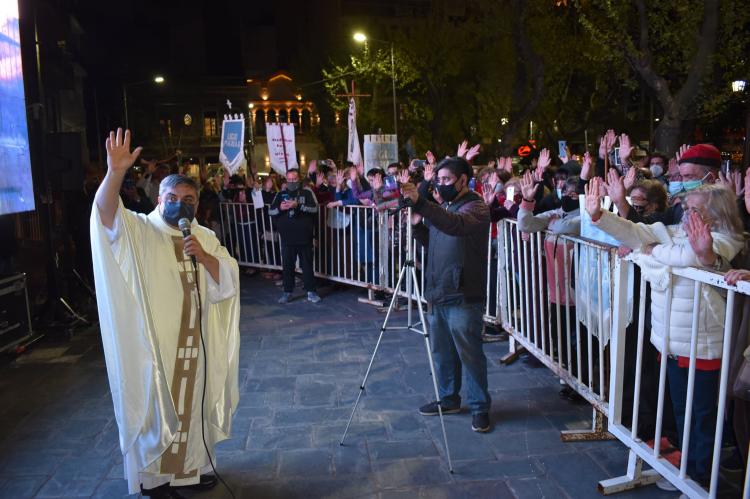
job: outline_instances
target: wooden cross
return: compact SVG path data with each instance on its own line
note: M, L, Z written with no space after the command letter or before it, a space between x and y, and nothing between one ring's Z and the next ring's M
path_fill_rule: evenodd
M336 94L336 97L344 97L348 98L363 97L369 97L372 95L370 94L357 94L355 88L355 82L353 79L351 82L351 93L349 94L346 93L342 94Z

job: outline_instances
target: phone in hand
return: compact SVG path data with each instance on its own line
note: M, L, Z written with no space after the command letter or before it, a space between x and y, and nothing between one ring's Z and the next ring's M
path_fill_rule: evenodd
M398 182L395 176L391 175L387 175L384 179L384 186L386 190L393 190L397 188L398 186Z
M567 144L566 140L560 140L558 141L559 157L568 159L569 161L569 158L567 158L567 152L566 147L567 149Z
M726 176L728 175L731 170L731 160L722 160L721 163L721 173L722 173Z
M506 198L512 201L514 200L515 194L515 187L513 186L511 186L506 189Z
M621 166L621 163L619 151L619 147L615 147L614 150L614 165L617 166Z

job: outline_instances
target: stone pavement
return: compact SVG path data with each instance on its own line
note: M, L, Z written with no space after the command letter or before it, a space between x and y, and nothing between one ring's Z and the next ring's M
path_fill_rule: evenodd
M338 444L384 316L373 307L356 302L362 291L340 288L324 293L324 300L315 306L299 298L285 307L275 304L280 289L262 277L242 278L240 405L234 419L232 439L219 444L218 469L240 498L384 498L538 498L598 498L597 481L625 473L627 453L619 442L561 443L559 430L587 428L591 415L589 405L574 405L558 397L559 384L546 368L535 368L523 362L501 367L497 361L507 350L507 342L486 345L494 431L481 435L471 431L468 412L444 417L456 473L448 473L438 418L418 416L417 407L434 397L423 339L414 333L390 332L383 341L365 395L344 447ZM126 496L116 427L98 332L89 330L70 341L42 341L27 354L0 367L0 498L94 497L111 498ZM677 497L652 487L615 497ZM212 491L192 497L225 498L230 496L220 486ZM393 317L404 322L404 312Z

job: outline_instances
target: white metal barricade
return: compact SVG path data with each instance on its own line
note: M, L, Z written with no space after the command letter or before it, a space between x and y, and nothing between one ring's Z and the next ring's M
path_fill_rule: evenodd
M337 282L361 287L371 290L394 291L399 271L406 259L406 211L393 213L379 211L372 207L355 205L331 208L320 206L317 216L313 263L316 276ZM281 237L268 213L268 206L256 210L252 203L220 203L222 238L225 245L241 266L245 266L263 269L281 270ZM422 271L425 250L420 244L415 244L412 256L424 286L424 275ZM406 296L406 287L398 293Z
M592 429L588 431L563 431L562 438L567 441L613 438L605 431L603 417L608 411L608 396L609 364L607 355L610 330L610 312L612 300L611 271L615 248L574 237L539 232L528 234L521 233L516 220L503 220L498 223L498 261L496 307L502 326L511 336L511 352L506 362L513 358L519 347L533 355L592 405Z
M732 358L730 347L735 339L748 331L734 331L736 300L750 300L750 283L742 282L737 286L727 286L721 274L693 268L673 268L665 292L665 332L661 345L653 345L661 352L669 352L670 314L673 296L672 291L677 280L681 279L693 283L693 298L689 366L684 408L672 401L675 411L684 409L684 424L674 429L683 436L678 454L672 454L680 459L677 466L662 454L661 438L665 433L665 414L670 408L666 403L667 366L669 355L660 355L658 379L643 379L644 344L650 340L645 334L646 322L646 282L642 277L639 284L639 306L633 401L625 400L623 396L627 372L625 365L627 314L625 298L628 294L628 267L633 268L634 263L618 259L615 265L613 327L611 361L613 374L610 379L609 430L630 449L626 476L600 481L599 488L605 495L652 483L662 476L690 498L716 497L719 492L719 470L728 394L734 380L728 379ZM695 431L691 431L694 404L697 396L695 391L697 343L706 319L701 313L702 301L706 299L706 293L715 293L713 297L724 296L722 310L711 313L724 313L724 322L718 392L715 401L717 407L711 456L710 481L702 485L688 474L690 440L697 438ZM642 387L659 386L653 440L639 433L639 408ZM629 421L624 421L622 415L625 404L632 404L632 415ZM745 474L742 497L750 497L750 482ZM644 461L653 469L643 471ZM736 496L737 492L730 492L728 496ZM746 345L739 344L743 352Z

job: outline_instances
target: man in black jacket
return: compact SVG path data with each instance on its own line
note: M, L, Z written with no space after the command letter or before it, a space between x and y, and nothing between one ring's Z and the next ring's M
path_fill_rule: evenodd
M429 337L435 361L440 400L425 405L420 408L421 415L438 415L438 403L444 413L458 413L461 405L462 366L466 373L468 406L472 414L472 429L483 433L490 429L489 412L491 401L488 389L486 358L484 354L481 335L483 316L487 267L487 246L490 224L489 209L480 196L467 188L473 172L467 160L459 157L445 159L437 165L435 173L436 187L443 202L439 205L420 196L417 187L411 184L402 184L402 194L414 203L415 219L415 237L427 250L424 290L424 296L431 306L429 316Z
M317 295L313 267L313 235L318 205L314 193L308 188L301 186L298 169L289 169L286 174L286 188L277 193L269 209L269 213L274 219L281 238L283 277L283 285L284 291L278 303L285 304L289 302L294 288L294 276L295 264L298 256L302 267L304 285L308 300L315 304L322 299Z

